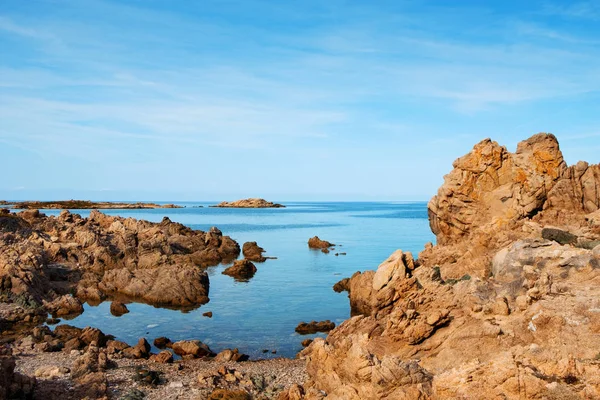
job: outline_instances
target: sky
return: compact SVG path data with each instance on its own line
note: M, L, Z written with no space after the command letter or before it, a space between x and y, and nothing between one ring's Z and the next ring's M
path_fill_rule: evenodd
M301 2L256 0L183 1L157 0L0 0L0 169L0 199L185 200L230 200L246 197L262 197L272 200L428 200L437 190L455 160L487 136L514 151L518 142L538 132L554 132L569 165L581 160L600 163L600 0L588 1L378 1L306 0Z

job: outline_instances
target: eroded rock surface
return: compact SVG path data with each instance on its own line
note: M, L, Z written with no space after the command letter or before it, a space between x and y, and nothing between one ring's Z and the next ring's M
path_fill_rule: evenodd
M172 222L166 217L159 223L109 216L93 210L88 219L64 210L58 217L48 217L35 210L27 210L16 214L3 212L0 216L0 300L32 308L44 305L47 311L59 316L83 312L81 301L99 302L116 295L156 305L179 307L195 307L208 301L209 282L203 267L234 260L240 253L239 244L215 228L207 232L193 230L181 224Z
M538 134L520 144L514 154L489 139L479 143L472 152L456 161L444 184L430 203L430 224L438 240L437 246L427 245L416 260L408 253L397 251L374 271L359 272L335 285L337 291L348 291L354 316L331 331L326 339L317 338L299 354L307 360L309 379L301 390L291 389L282 398L317 399L505 399L544 398L551 399L600 398L600 246L594 244L600 237L597 224L599 179L597 173L599 166L582 163L567 168L554 135Z

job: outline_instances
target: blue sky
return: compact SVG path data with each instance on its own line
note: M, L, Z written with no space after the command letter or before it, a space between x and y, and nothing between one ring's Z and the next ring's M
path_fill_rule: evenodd
M190 1L146 0L0 0L0 165L4 173L0 183L0 198L27 199L85 198L89 199L216 200L255 196L278 200L427 200L439 187L453 160L469 151L476 142L488 136L514 151L517 142L541 131L556 133L569 164L582 159L595 163L600 162L600 1L567 2L547 1L320 1L212 0Z

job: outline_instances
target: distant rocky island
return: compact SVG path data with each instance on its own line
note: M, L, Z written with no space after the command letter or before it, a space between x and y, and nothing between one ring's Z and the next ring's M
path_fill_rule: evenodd
M153 203L135 202L137 203L115 202L94 202L86 200L66 200L64 201L28 201L16 202L0 201L0 205L13 209L97 209L137 209L182 208L184 207L173 204L166 204L164 205Z
M210 207L221 208L285 208L285 206L281 204L270 202L264 199L260 198L248 198L230 202L225 201L218 204Z

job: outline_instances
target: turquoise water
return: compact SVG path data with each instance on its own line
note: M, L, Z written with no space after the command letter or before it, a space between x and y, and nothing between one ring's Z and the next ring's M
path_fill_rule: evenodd
M110 314L108 302L94 307L85 304L85 313L67 323L80 327L95 326L132 345L142 336L150 341L159 336L168 336L171 340L198 339L206 343L215 351L236 347L253 358L292 357L301 349L301 340L323 334L299 336L294 330L299 322L329 319L339 324L350 316L347 293L335 293L331 287L338 281L360 270L374 269L394 251L399 248L417 255L425 243L435 239L428 226L426 203L417 203L285 203L285 209L235 209L207 208L208 203L178 203L187 207L180 209L133 210L102 210L108 214L159 222L165 216L196 229L206 230L215 225L242 245L245 241L255 241L267 251L265 255L278 257L263 263L256 263L259 272L248 282L235 282L231 277L221 274L226 265L209 267L210 287L210 303L187 313L140 304L128 304L129 313L117 318ZM307 248L307 240L314 235L342 246L328 255ZM213 311L213 318L202 317L205 311ZM73 210L86 217L89 213L85 210ZM277 354L263 353L263 349L276 350ZM45 214L58 214L58 210L45 210ZM347 252L346 256L334 256L335 252ZM200 205L205 208L193 208Z

